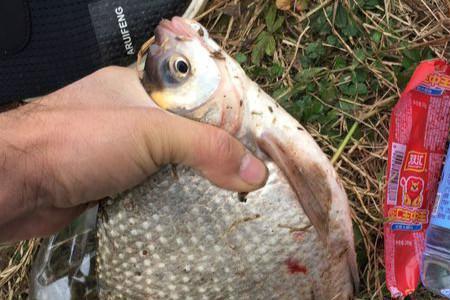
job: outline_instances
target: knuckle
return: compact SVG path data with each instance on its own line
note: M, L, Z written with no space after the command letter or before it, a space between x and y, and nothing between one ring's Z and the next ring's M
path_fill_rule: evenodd
M213 142L213 148L220 156L221 157L225 158L229 158L233 156L234 150L234 143L230 135L224 131L220 130L216 130L218 131L213 135L212 144Z

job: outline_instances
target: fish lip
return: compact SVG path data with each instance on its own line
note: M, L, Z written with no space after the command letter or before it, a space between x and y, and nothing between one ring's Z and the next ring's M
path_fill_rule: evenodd
M155 30L155 41L159 46L167 40L167 39L179 37L190 39L194 38L198 36L198 34L191 26L186 20L180 17L174 17L170 20L164 18L159 24Z

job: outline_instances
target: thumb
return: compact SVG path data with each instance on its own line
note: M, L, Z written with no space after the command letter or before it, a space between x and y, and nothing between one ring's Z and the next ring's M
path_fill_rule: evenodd
M264 164L246 149L240 142L223 130L213 126L200 123L174 115L168 113L164 113L165 117L170 119L158 123L166 128L156 131L163 134L162 141L165 154L160 156L162 160L158 161L162 164L171 163L176 163L192 167L200 172L204 176L219 187L240 192L245 192L254 190L264 185L267 177L267 170Z

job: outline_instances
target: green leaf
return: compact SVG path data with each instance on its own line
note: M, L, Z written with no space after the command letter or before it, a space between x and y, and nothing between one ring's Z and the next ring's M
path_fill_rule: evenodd
M273 25L271 32L273 33L279 30L283 24L285 19L284 16L279 16L276 21Z
M305 92L307 85L308 84L301 83L297 83L295 84L294 84L292 93L294 97L295 96L296 96L301 93Z
M312 32L314 33L318 33L322 35L330 34L331 32L331 28L326 19L324 13L319 13L314 17L313 17L310 24ZM327 15L330 19L332 16L332 11L331 7L327 7L326 12Z
M348 96L355 97L353 96L361 95L365 95L368 93L368 89L365 83L351 83L343 85L342 85L339 87L342 93Z
M312 58L311 60L308 56L304 55L306 56L301 56L299 60L300 60L300 65L301 63L302 68L310 68L313 63Z
M336 16L335 23L336 27L337 27L342 29L346 27L348 23L348 14L342 4L339 4L336 11Z
M337 56L334 63L334 69L341 69L346 67L347 65L346 59L345 58L341 56Z
M352 73L352 82L355 83L359 83L364 82L367 80L368 76L368 70L364 68L356 68Z
M269 70L270 77L273 79L274 79L283 75L284 71L284 68L280 65L276 63L274 63Z
M266 31L262 31L258 36L256 40L257 44L260 43L265 43L268 37L272 35L270 33Z
M357 95L367 95L368 93L368 89L366 84L364 83L357 83L356 86L356 91Z
M307 119L307 121L311 122L319 119L322 115L322 113L324 109L323 105L318 101L317 100L313 100L313 101L309 108L308 106L309 112L309 116Z
M261 60L264 54L264 48L261 46L266 46L264 45L256 44L256 45L253 49L251 57L252 63L256 65L260 65Z
M302 101L296 101L290 105L287 109L289 113L295 117L296 119L301 120L303 119L304 107L301 102Z
M327 122L333 123L338 120L338 119L340 116L340 114L335 110L330 110L327 114Z
M279 100L279 101L283 101L287 100L287 99L290 95L289 91L290 89L291 88L284 86L282 86L280 87L274 91L273 90L272 96L273 98Z
M241 64L245 63L248 60L246 55L244 53L238 52L237 54L236 52L235 58L238 63Z
M377 60L373 62L373 67L379 69L383 69L384 67L384 66L380 60Z
M321 76L326 69L324 68L308 68L310 69L305 69L300 72L297 73L294 78L297 82L304 83L308 83L315 77Z
M268 76L268 69L260 66L253 66L250 70L249 68L249 73L253 76L251 77Z
M305 50L305 55L314 60L316 60L325 55L326 51L326 50L321 41L320 40L317 42L309 43Z
M362 59L362 61L366 59L366 55L364 50L362 49L357 49L355 50L355 54L361 61Z
M366 54L364 50L362 49L357 49L354 51L356 58L354 58L352 64L355 66L359 65L361 60L363 63L366 58Z
M268 29L270 32L274 32L274 27L277 14L277 9L275 5L271 5L267 11L265 15L265 19L266 25Z
M311 96L307 95L301 98L301 100L297 101L299 110L302 111L301 119L304 121L311 122L319 119L323 114L324 108L322 104L318 101L314 99Z
M322 80L319 84L319 92L320 98L324 101L330 103L334 101L332 100L335 100L337 96L337 93L335 85L331 82L326 80Z
M267 45L266 43L265 53L269 56L273 56L274 53L276 48L276 43L275 38L271 35L267 37L266 41Z
M323 133L329 136L338 135L336 131L330 128L323 128L324 126L326 127L330 127L327 125L330 125L336 122L338 118L338 113L334 110L330 109L326 114L322 114L318 119L322 127L322 129L326 129L325 130Z
M346 111L353 111L355 107L356 106L352 104L344 101L339 101L339 106L341 110Z
M333 35L329 35L326 40L328 44L335 46L337 46L339 43L337 37Z
M302 98L296 101L295 102L296 109L299 114L299 119L301 120L305 120L305 107L309 107L310 105L311 100L311 96L307 95L302 97L300 97Z
M371 79L369 85L372 92L378 93L378 92L380 89L380 85L379 81L375 78L372 78L372 81ZM366 100L365 98L364 101Z
M410 68L411 66L415 64L415 62L407 57L403 57L402 61L401 62L402 67L406 69Z
M252 63L256 65L260 65L261 60L263 57L267 47L268 39L272 36L266 31L262 31L257 38L256 43L253 48L252 53Z
M422 60L429 60L435 58L435 54L433 52L430 48L427 48L423 50L422 56Z
M368 94L368 89L366 84L364 83L357 83L356 85L355 83L356 89L356 94L359 95L364 95Z
M315 83L313 82L309 82L306 86L306 91L311 93L315 92L317 88Z
M347 26L344 27L342 31L346 37L353 37L357 36L360 32L360 30L358 26L355 21L351 18L349 16Z
M405 49L407 50L403 50L402 53L404 56L408 58L414 62L420 62L421 60L421 51L418 49L410 49L412 50Z
M371 40L377 44L380 43L382 37L382 33L378 32L379 31L374 31L371 36Z
M397 71L396 73L398 81L399 87L402 89L404 89L412 76L415 69L418 64L417 63L413 63L410 67L404 70L399 72Z

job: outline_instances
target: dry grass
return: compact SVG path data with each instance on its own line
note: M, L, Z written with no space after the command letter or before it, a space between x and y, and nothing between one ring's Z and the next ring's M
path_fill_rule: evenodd
M24 241L14 245L0 245L0 299L27 299L28 279L29 271L32 260L38 246L38 240L31 240L29 241Z
M282 27L270 33L275 41L275 47L267 54L257 54L258 40L263 32L268 30L267 11L276 0L239 1L235 0L216 0L211 2L207 9L200 19L228 52L240 58L249 75L277 99L282 105L303 122L333 161L345 184L351 203L362 286L359 299L381 299L388 295L384 284L382 218L382 205L390 111L412 71L420 60L432 57L450 58L450 0L359 0L295 0L289 10L276 13L284 18ZM26 294L27 271L37 244L35 240L8 247L0 247L0 299L20 298ZM438 299L421 289L415 295L415 299ZM342 8L350 19L353 28L347 28L342 23ZM325 35L316 29L321 26L325 31ZM303 75L313 68L311 76ZM250 58L260 55L260 61ZM357 27L357 35L352 32Z

